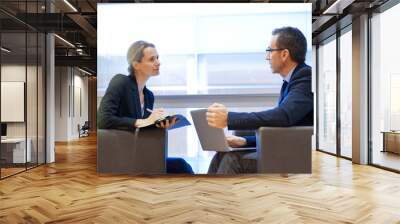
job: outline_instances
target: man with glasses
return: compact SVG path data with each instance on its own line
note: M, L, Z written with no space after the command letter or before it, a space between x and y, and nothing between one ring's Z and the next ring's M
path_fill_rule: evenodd
M255 130L263 126L287 127L290 126L304 126L313 125L313 95L311 91L311 67L304 63L307 49L307 42L305 37L299 29L291 27L284 27L273 30L270 45L266 50L266 60L268 60L273 73L277 73L282 77L283 81L277 106L271 109L258 112L243 113L233 112L228 112L227 108L221 104L215 103L208 107L207 116L208 125L218 128L223 128L227 127L231 130ZM246 150L248 151L217 152L211 162L208 173L211 174L224 174L253 173L257 172L257 167L256 160L246 159L254 150ZM256 142L255 136L247 136L243 137L235 136L227 136L228 144L232 147L256 147Z

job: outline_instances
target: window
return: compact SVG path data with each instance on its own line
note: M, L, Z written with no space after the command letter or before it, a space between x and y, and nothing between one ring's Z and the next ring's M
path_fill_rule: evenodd
M340 116L341 128L340 135L341 133L340 141L341 145L340 149L341 155L350 158L352 157L352 33L350 29L349 31L340 36Z
M161 66L160 75L149 80L148 87L157 95L216 94L241 94L278 93L283 80L276 74L272 74L268 63L265 59L265 49L269 44L271 34L273 29L285 26L291 26L299 28L304 34L308 41L307 63L311 64L311 4L169 4L166 11L164 4L98 4L98 96L102 96L111 78L118 73L127 73L128 64L126 60L126 51L133 42L139 40L145 40L155 44L160 56Z
M400 5L397 5L380 14L374 15L371 20L372 38L371 36L372 44L371 55L372 63L371 86L371 119L372 123L371 127L372 143L372 163L378 165L393 169L400 170L400 155L395 153L399 147L400 132L395 132L400 130L400 106L398 97L400 94L400 69L398 65L398 55L400 51L400 46L398 42L400 35L394 28L400 20Z
M317 117L318 116L319 121L318 126L319 135L318 144L319 149L328 152L332 153L336 153L336 136L337 131L336 120L336 54L336 41L335 37L332 37L332 40L324 44L319 46L318 51L318 58L319 62L318 73L318 95L319 93L318 102L319 108Z
M16 99L20 100L21 102L16 101L18 111L11 111L3 99L0 106L1 115L7 114L1 118L2 126L5 127L2 134L3 139L0 148L0 178L4 178L11 175L18 173L45 163L45 117L45 62L46 54L45 49L46 41L45 34L20 24L4 13L0 12L0 16L4 20L9 21L9 24L2 24L0 32L1 57L0 58L0 82L1 98L11 95L16 95ZM26 13L38 13L42 12L40 5L43 5L44 1L37 1L33 2L19 2L17 6L21 9L20 15L22 16ZM21 115L16 119L6 119L11 116L15 118L16 114ZM2 2L1 1L0 5L5 6L12 3Z

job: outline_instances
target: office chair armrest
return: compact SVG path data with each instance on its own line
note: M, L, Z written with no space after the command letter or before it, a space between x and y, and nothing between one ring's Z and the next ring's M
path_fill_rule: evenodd
M311 139L313 132L313 126L298 126L296 127L261 127L256 131L257 151L257 164L259 173L311 173L311 156L312 144Z
M136 174L162 174L166 173L167 142L167 132L165 129L155 128L146 128L144 129L137 129L134 131L126 131L110 129L98 129L98 143L97 148L98 152L97 157L97 171L100 173Z

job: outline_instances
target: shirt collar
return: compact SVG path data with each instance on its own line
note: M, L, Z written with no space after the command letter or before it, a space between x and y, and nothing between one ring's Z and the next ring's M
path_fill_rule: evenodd
M294 67L294 69L293 67L291 71L289 71L288 75L284 78L284 82L285 81L289 83L290 80L294 70L296 67Z

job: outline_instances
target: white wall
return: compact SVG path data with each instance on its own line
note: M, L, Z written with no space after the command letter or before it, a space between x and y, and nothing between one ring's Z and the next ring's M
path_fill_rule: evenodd
M26 72L25 68L26 69L25 65L2 65L1 68L1 81L11 81L26 82L25 78ZM25 137L25 122L7 122L7 136L10 137ZM32 74L34 71L36 75L36 68L32 66L28 66L27 68L28 74ZM36 88L33 94L29 92L27 94L28 97L36 97ZM1 110L6 110L9 108L1 108ZM32 119L30 118L28 113L28 119L29 121ZM28 103L32 100L27 99Z
M55 141L68 141L68 130L67 119L69 115L68 110L69 105L68 104L69 97L68 94L69 79L68 72L68 67L56 67L55 70Z
M71 128L72 126L71 132L70 132L73 137L73 138L77 138L79 134L78 131L78 127L77 129L78 124L83 125L85 121L88 121L88 104L89 106L88 99L88 79L85 75L85 77L80 76L75 73L74 78L74 96L72 96L74 100L73 105L74 103L74 107L72 111Z
M44 163L44 144L45 146L44 137L44 124L45 124L43 111L44 107L44 89L43 74L41 66L25 66L25 64L3 64L1 67L1 81L8 82L24 82L26 85L26 109L24 105L21 112L27 114L26 121L18 122L7 122L7 137L12 138L24 138L26 134L30 141L31 153L33 162L36 162L36 158L39 158L39 163ZM12 108L8 107L5 107L0 110L11 113ZM23 89L21 93L25 94ZM40 155L37 157L37 152Z
M55 100L55 122L56 124L55 141L67 141L79 138L78 128L78 124L83 125L88 119L88 78L85 76L79 70L69 67L56 67Z
M4 81L18 81L25 82L25 73L26 75L25 69L25 65L2 65L1 68L1 80ZM11 123L7 123L7 137L25 137L25 123L23 122L9 122ZM7 110L7 108L1 108L1 110ZM28 70L30 69L28 66Z

